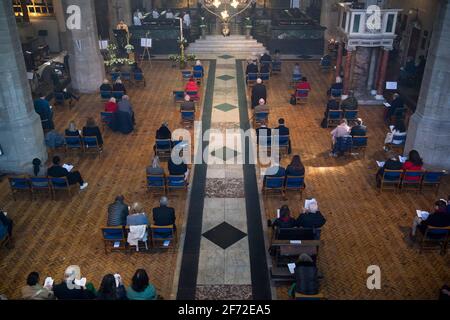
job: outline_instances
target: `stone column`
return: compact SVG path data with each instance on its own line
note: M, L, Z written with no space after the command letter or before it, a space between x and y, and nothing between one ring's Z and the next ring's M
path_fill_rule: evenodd
M338 48L337 56L336 69L336 78L339 77L340 77L342 65L343 51L343 42L341 41L339 41Z
M382 54L382 58L380 68L380 72L377 87L377 92L376 99L379 100L384 100L384 96L383 95L386 77L389 55L389 50L384 48L381 53Z
M376 68L375 80L374 84L375 90L377 90L380 77L382 61L383 57L383 51L382 47L379 47L377 51L378 51L378 56Z
M44 141L44 136L39 115L35 112L26 73L26 69L16 23L13 13L11 1L1 1L0 6L0 72L2 76L0 83L0 146L2 150L0 157L0 171L15 173L31 173L33 158L39 158L44 163L47 159L47 153Z
M349 47L348 49L347 47L347 52L346 61L344 69L344 79L343 94L341 98L343 100L344 100L349 97L348 96L350 88L351 76L351 70L352 58L354 49Z
M372 95L372 90L374 89L375 73L376 66L377 60L377 52L376 48L371 48L371 54L369 72L367 86L367 90L371 92ZM374 95L376 94L376 90L373 94Z
M93 1L87 0L62 0L62 8L65 13L65 19L69 18L67 11L68 6L74 5L79 6L81 13L81 28L72 30L67 28L66 34L67 48L69 55L69 62L71 78L71 84L74 89L84 93L92 93L97 91L99 86L105 77L105 71L104 62L99 50L98 35L95 17L95 10Z
M440 1L441 5L434 27L422 85L416 111L410 119L405 151L409 152L412 148L418 150L425 162L425 167L436 167L446 169L450 169L450 36L450 6L449 1Z

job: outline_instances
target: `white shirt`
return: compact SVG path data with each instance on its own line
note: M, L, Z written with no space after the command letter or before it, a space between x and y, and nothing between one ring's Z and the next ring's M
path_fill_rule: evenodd
M158 19L160 15L159 14L156 10L152 12L152 18L154 19Z
M187 28L188 27L189 29L191 22L189 14L185 14L183 17L183 21Z
M136 14L133 18L134 24L134 25L139 26L141 26L142 25L141 20Z

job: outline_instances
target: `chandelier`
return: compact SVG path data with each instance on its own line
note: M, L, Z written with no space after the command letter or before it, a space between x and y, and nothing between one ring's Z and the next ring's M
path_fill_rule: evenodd
M249 8L251 4L255 2L255 0L201 0L199 1L202 5L207 11L220 19L222 23L222 34L227 37L230 33L229 26L229 21ZM235 10L236 12L232 13L228 10Z

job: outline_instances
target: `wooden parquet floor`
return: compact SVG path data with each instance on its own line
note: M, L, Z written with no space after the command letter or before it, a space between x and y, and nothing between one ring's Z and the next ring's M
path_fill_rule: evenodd
M11 298L20 298L20 289L25 283L26 277L30 271L38 271L43 279L47 276L52 276L58 283L62 278L64 269L71 264L79 265L84 276L98 288L104 274L117 272L121 274L126 285L130 284L131 278L138 267L146 269L159 294L166 299L170 299L177 252L155 251L148 253L141 252L128 255L121 252L105 254L100 228L106 225L107 207L118 194L123 194L128 204L137 201L143 204L150 219L152 208L158 205L160 198L147 192L145 170L152 158L155 132L164 121L168 121L170 129L180 128L180 113L173 103L172 90L184 88L179 69L173 68L168 61L153 61L144 65L147 84L146 88L127 86L135 112L137 125L134 132L128 135L113 132L108 129L103 133L105 142L104 151L100 157L72 154L63 157L63 162L75 164L75 170L79 170L89 186L86 190L75 194L70 201L64 194L60 194L57 201L52 201L42 196L40 201L31 202L26 195L19 195L17 201L13 202L6 177L0 184L0 204L14 221L15 225L14 232L15 248L9 251L2 248L0 255L0 270L4 275L0 281L0 292ZM56 106L55 124L59 132L63 132L71 119L75 120L80 129L89 115L100 121L99 116L104 107L98 95L83 95L77 105L70 110L66 107ZM178 224L182 224L187 194L169 194L169 205L175 208ZM167 162L163 164L167 173ZM209 63L205 62L206 71Z
M409 240L408 235L416 209L431 210L434 200L450 195L450 178L446 177L437 197L433 192L418 194L412 192L394 193L390 191L379 193L375 186L376 160L384 160L385 156L382 148L387 128L383 121L383 107L362 106L358 112L368 127L369 143L365 157L329 158L331 138L330 133L331 129L324 129L320 127L327 98L325 92L333 80L333 74L320 72L317 61L300 62L302 72L310 81L312 89L308 104L301 106L290 106L289 97L293 90L287 87L294 62L283 63L283 73L272 78L268 87L268 99L271 110L269 127L276 127L278 118L283 117L291 131L293 154L300 154L306 169L305 179L307 187L302 202L298 195L288 194L288 201L282 201L280 196L264 197L266 218L275 218L277 208L287 203L296 218L302 207L305 197L315 197L318 201L321 212L325 215L327 222L322 231L322 244L319 255L319 267L325 276L320 285L327 299L436 299L441 285L450 282L450 255L440 256L437 250L419 254L417 245ZM378 265L381 269L382 290L368 290L366 286L367 277L366 270L369 265ZM277 290L278 299L287 299L288 286L279 286ZM285 168L290 161L290 157L285 157L281 163Z

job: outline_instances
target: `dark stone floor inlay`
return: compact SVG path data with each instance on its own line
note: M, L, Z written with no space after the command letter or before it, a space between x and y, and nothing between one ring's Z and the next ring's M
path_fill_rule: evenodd
M224 148L217 149L211 152L211 155L218 158L224 160L222 161L227 161L231 159L236 158L239 154L239 152L235 150L231 149L227 147L222 147Z
M226 249L246 236L247 234L238 229L231 225L225 222L224 222L204 233L203 232L203 236L212 242L220 247L225 250Z
M223 54L225 55L217 56L220 58L225 59L227 59L225 60L230 59L235 57L227 54Z
M221 75L223 76L219 76L216 78L224 81L227 81L233 79L234 79L234 77L229 75Z

